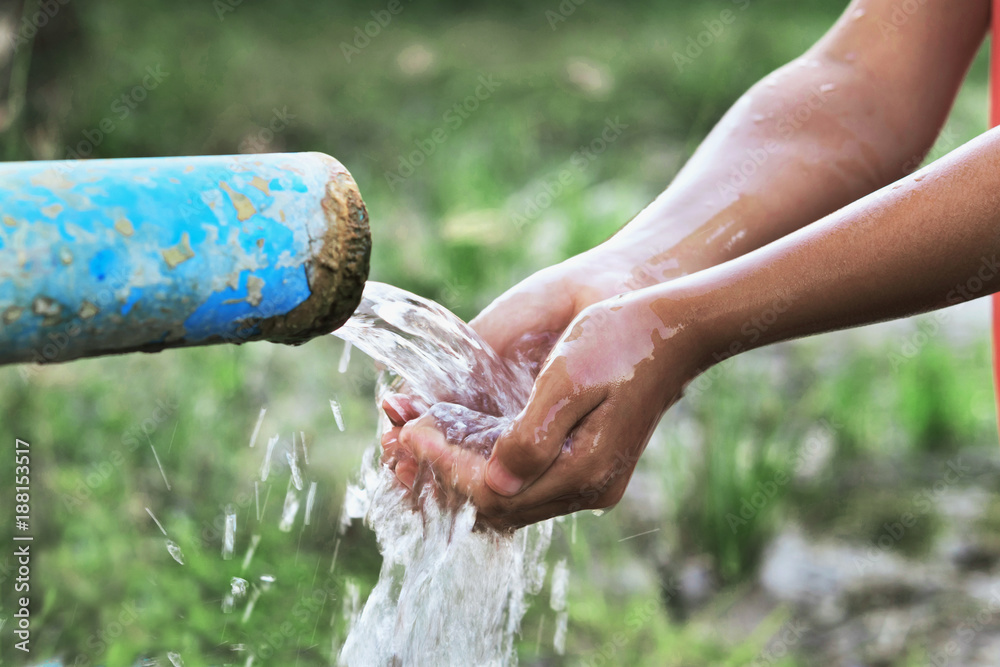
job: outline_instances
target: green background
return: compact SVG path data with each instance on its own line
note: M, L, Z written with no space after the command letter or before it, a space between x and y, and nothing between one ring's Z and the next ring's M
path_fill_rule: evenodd
M315 150L333 154L353 172L369 208L373 238L372 277L434 298L467 320L518 279L606 239L661 191L730 104L755 81L811 46L842 10L844 3L812 1L563 3L553 2L409 2L357 52L346 47L388 3L74 0L62 6L29 45L7 54L1 146L6 159L64 159L111 119L90 157L115 157ZM57 656L72 665L129 665L177 651L187 665L244 664L249 651L261 655L255 664L330 665L345 635L352 587L364 596L377 578L379 559L373 535L361 525L339 532L343 492L376 435L372 364L356 352L346 375L336 372L342 344L330 337L293 349L263 343L79 361L53 367L0 367L0 469L0 507L12 508L13 438L32 443L33 661ZM588 513L557 525L550 559L571 562L567 655L554 653L547 587L525 617L519 654L524 665L688 665L752 663L798 612L794 603L746 603L760 593L757 568L768 540L795 522L811 538L866 545L959 455L976 462L976 475L960 485L1000 489L984 309L974 306L956 314L777 346L725 364L666 417L620 507L599 518ZM252 494L267 436L304 432L311 459L305 477L320 489L310 525L282 533L277 526L289 470L276 464L260 521ZM986 49L976 61L932 158L981 133L986 123ZM12 560L6 547L0 557L0 654L4 664L30 664L12 645ZM231 576L243 576L258 584L265 574L276 577L246 622L220 609ZM932 557L941 524L936 503L892 551L916 564ZM681 601L675 581L699 563L714 591L701 605ZM736 16L691 62L679 67L673 58L727 9ZM817 428L830 453L816 473L804 479L792 473ZM727 519L764 484L791 476L744 526ZM122 118L115 102L141 82L149 66L168 75ZM623 126L619 137L581 167L572 157L610 122ZM219 531L227 503L237 508L236 558L223 561ZM929 635L917 636L887 664L925 664ZM986 549L1000 542L993 500L973 537ZM480 86L480 76L499 84L473 111L449 113ZM147 507L185 553L183 566L172 560ZM802 641L774 664L816 664ZM729 617L734 604L749 604L755 623L740 625ZM545 207L541 196L568 169L568 183ZM257 447L247 446L261 406L268 409ZM327 402L340 400L348 430L338 431ZM254 533L262 538L246 571L241 562ZM0 520L0 544L11 543L8 517ZM149 444L155 446L171 488L167 489ZM277 115L287 119L276 132L265 132Z

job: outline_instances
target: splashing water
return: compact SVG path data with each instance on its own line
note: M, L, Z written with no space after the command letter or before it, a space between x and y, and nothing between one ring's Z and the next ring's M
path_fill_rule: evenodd
M276 433L268 441L266 450L260 473L260 477L261 481L266 481L270 473L271 461L275 445L276 445L280 437Z
M184 564L184 556L180 546L170 539L166 539L166 545L167 549L172 558L177 562L182 565Z
M290 483L286 495L279 524L279 529L283 532L289 532L291 531L297 515L300 503L294 487Z
M236 527L236 515L235 510L231 504L226 506L225 521L225 527L222 551L222 556L224 560L231 560L233 555Z
M343 351L338 366L338 372L342 374L346 373L349 367L351 352L351 343L346 341L345 340Z
M264 418L266 413L266 407L262 407L259 414L258 418L251 436L249 447L252 448L254 447Z
M235 603L243 599L246 595L248 584L246 580L239 577L232 577L230 584L230 589L223 599L222 607L223 613L231 613Z
M374 448L369 451L359 484L348 489L343 521L363 516L375 532L384 559L380 578L360 613L351 608L350 630L340 655L342 665L512 665L517 663L514 641L527 606L527 596L539 593L546 575L545 557L554 528L551 519L508 535L489 530L474 530L476 511L469 501L456 508L441 505L431 493L423 494L420 512L389 470L377 465ZM495 420L512 418L526 403L533 376L528 364L503 361L469 326L439 305L385 284L368 282L358 311L336 334L390 370L380 381L380 396L405 381L405 393L429 406L445 402L434 411L446 417L474 410L495 419L488 441L474 441L477 433L449 433L449 438L487 453L497 432Z
M338 428L341 432L345 431L345 425L342 414L342 410L338 401L330 399L330 406L335 418Z

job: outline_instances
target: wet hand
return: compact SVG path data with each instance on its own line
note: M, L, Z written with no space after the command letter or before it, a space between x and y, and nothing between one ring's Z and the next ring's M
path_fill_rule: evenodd
M526 279L499 297L476 318L470 324L500 356L526 365L535 376L558 337L581 310L591 304L620 292L624 287L623 277L628 274L613 257L598 257L597 251L591 251L542 270ZM401 385L396 392L385 397L382 406L390 422L390 427L382 436L382 463L394 471L405 486L412 489L418 468L411 453L399 445L400 430L404 424L421 416L431 407L404 393L406 385Z
M551 348L551 344L583 309L592 304L626 291L627 268L619 257L609 256L596 249L535 273L505 292L469 323L499 355L511 359L525 358L541 363ZM548 340L548 346L534 344Z
M401 478L417 486L425 481L424 471L431 472L437 485L473 500L483 522L500 528L516 527L582 509L606 508L619 502L637 462L663 412L679 398L683 386L695 376L702 357L698 336L679 318L668 322L654 311L652 297L636 292L590 305L578 315L557 342L537 379L525 409L500 430L494 422L471 426L468 414L443 415L434 409L400 427L394 434L408 459ZM482 445L490 437L470 437L469 429L498 435L488 452ZM449 429L448 417L459 417L460 427Z

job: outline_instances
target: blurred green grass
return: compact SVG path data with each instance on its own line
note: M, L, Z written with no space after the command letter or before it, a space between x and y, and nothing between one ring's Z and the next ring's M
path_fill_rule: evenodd
M784 1L750 5L690 66L679 72L671 55L732 2L583 4L553 31L541 5L519 2L496 6L450 2L404 4L404 10L347 63L341 48L382 4L242 2L220 17L210 2L100 2L65 5L68 41L39 50L29 77L27 114L4 143L20 159L62 158L109 115L117 124L91 157L232 153L261 137L277 110L293 117L263 150L320 150L340 158L355 175L370 210L374 240L372 277L437 299L467 319L517 279L605 239L659 193L716 120L748 85L808 47L836 17L840 3ZM228 648L239 643L262 656L255 664L330 665L346 631L351 586L365 594L377 577L379 560L373 537L361 526L338 532L343 490L375 437L374 377L358 354L344 376L336 372L341 345L330 338L292 349L256 344L82 361L60 366L0 369L0 432L33 443L35 657L61 656L68 664L130 665L140 657L179 652L187 665L244 664L247 655ZM832 424L836 467L994 445L987 341L982 335L958 346L940 334L898 365L899 336L859 346L856 338L818 339L781 347L764 361L738 359L677 410L696 427L706 455L685 457L688 433L670 416L639 468L672 492L664 499L635 497L607 517L583 516L557 524L553 556L571 558L570 629L566 658L554 655L546 590L526 616L520 653L523 664L737 665L752 661L786 617L781 609L747 638L731 640L711 631L712 609L684 624L670 619L670 593L656 571L669 554L708 554L726 584L737 585L751 575L763 545L780 523L794 516L839 521L828 505L835 475L777 487L775 499L737 531L727 518L764 483L795 473L797 450L819 423ZM285 533L276 528L289 472L276 461L263 518L258 522L253 484L268 435L304 431L312 460L306 475L320 490L311 525ZM980 54L935 154L975 136L985 125L985 59ZM629 127L538 214L516 221L581 147L597 137L610 118ZM231 576L243 576L259 584L263 574L276 577L246 622L220 609ZM111 104L157 65L170 75L120 121ZM480 76L495 77L500 86L455 128L445 114L477 89ZM439 128L448 136L400 184L387 177ZM230 502L238 508L236 557L222 561L219 521ZM185 552L184 566L171 559L147 507ZM647 526L628 511L645 503L659 533L623 542ZM347 432L338 431L327 404L334 397L344 406ZM246 446L262 405L268 410L256 448ZM253 533L262 537L250 566L240 567ZM0 657L21 664L5 635ZM0 479L10 480L12 457L0 457ZM10 609L10 579L1 575L4 611ZM155 446L171 489L167 489L149 445Z

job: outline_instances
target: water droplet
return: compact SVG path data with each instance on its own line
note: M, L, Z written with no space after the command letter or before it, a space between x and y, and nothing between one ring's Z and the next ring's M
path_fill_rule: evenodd
M335 400L330 399L330 406L335 418L338 428L341 432L345 431L345 427L341 409L339 403Z
M146 511L156 524L159 529L160 529L162 534L165 536L168 535L162 525L157 518L150 509L146 506Z
M561 656L565 654L565 648L568 625L568 611L562 611L557 613L556 618L556 626L553 638L553 647L556 653Z
M235 532L236 532L236 515L235 510L231 504L226 506L224 537L222 551L222 556L224 560L231 560L233 556Z
M261 481L266 481L270 471L271 461L274 448L280 437L276 434L269 439L266 450L260 473Z
M339 361L338 368L339 373L343 374L347 372L350 361L352 344L348 341L345 341L343 351Z
M865 16L866 12L864 9L858 9L853 12L851 16L851 20L858 20L864 16Z
M317 482L312 481L307 495L304 522L306 526L310 525L311 516L314 505L317 486Z
M261 594L261 589L255 587L251 595L247 605L244 610L244 613L241 620L244 624L248 621Z
M592 509L592 514L597 517L598 517L602 516L605 512L605 510L601 509L594 509L593 511Z
M305 466L308 466L310 463L308 451L306 444L306 440L305 436L304 431L300 431L300 439L299 441L303 455L303 459Z
M295 436L293 431L293 438L292 449L285 452L287 462L288 462L290 470L292 483L297 490L302 490L303 486L303 482L298 463L298 459L296 451L295 440Z
M184 564L184 558L182 550L176 543L169 539L166 539L166 546L169 553L175 561L182 565Z
M755 114L751 117L754 123L759 123L765 121L767 117L761 114Z
M569 569L567 564L567 560L564 558L557 562L552 572L550 599L550 608L554 611L562 611L566 609L568 588L569 584Z
M241 570L245 571L254 557L255 551L261 539L260 534L256 534L251 537L251 542L241 566Z
M299 507L299 501L296 492L290 485L286 495L281 518L278 527L283 532L290 532L293 526Z
M836 89L836 85L832 83L822 84L819 88L820 92L830 92Z
M346 583L346 589L343 598L343 618L353 624L353 621L359 613L360 599L360 589L357 583L349 579Z
M179 653L175 652L168 652L167 656L173 666L174 667L184 667L184 663Z
M925 174L920 174L913 177L915 182L920 182L925 178Z
M266 412L266 407L262 407L261 409L250 440L249 446L252 448L254 447Z
M230 592L233 597L238 600L244 598L248 589L248 583L246 580L239 577L232 577L230 584L231 587Z

